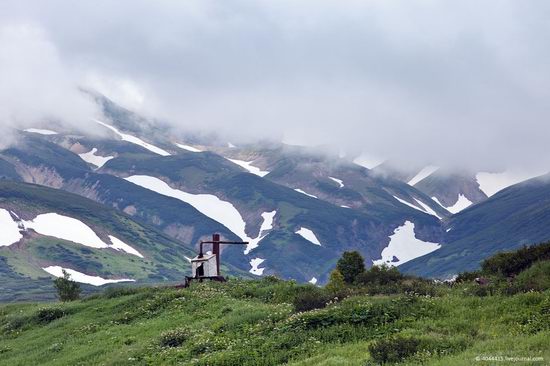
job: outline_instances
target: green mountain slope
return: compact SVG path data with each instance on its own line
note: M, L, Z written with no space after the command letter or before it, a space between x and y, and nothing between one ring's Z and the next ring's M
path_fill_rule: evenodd
M25 231L22 239L17 243L7 246L0 247L0 272L2 277L0 301L6 301L36 298L52 298L53 289L49 274L42 269L49 266L59 266L76 270L84 274L109 278L132 278L138 283L181 282L184 276L190 274L190 266L184 256L191 257L195 254L189 247L172 239L151 226L136 222L128 215L74 194L41 186L4 180L0 180L0 208L7 210L24 220L31 220L40 214L54 213L79 220L90 227L104 242L109 242L108 235L113 235L141 253L144 258L111 249L96 249L55 237L38 234L33 230L29 229ZM243 274L240 271L225 267L226 272Z
M451 230L447 233L446 240L441 249L400 266L400 270L425 276L440 277L446 277L462 271L477 269L482 260L499 251L513 249L528 244L541 242L550 239L550 230L548 225L550 221L550 174L506 188L485 201L469 208L452 217L447 225Z
M443 235L438 220L433 216L425 214L396 202L394 209L365 211L344 208L320 199L309 197L290 188L242 171L239 167L221 156L210 152L194 153L184 151L177 155L165 157L155 156L145 157L132 154L122 154L105 165L102 171L124 177L135 175L153 176L166 182L173 188L194 194L209 193L229 202L237 208L246 222L246 232L251 237L256 237L259 233L262 212L277 211L274 230L263 239L259 247L251 252L246 259L233 248L228 249L233 264L245 263L254 258L264 259L265 274L274 274L307 282L313 277L323 280L327 278L329 270L343 251L353 249L360 250L369 262L378 258L383 247L387 245L393 230L408 218L416 222L418 235L431 238ZM312 230L322 245L314 245L295 233L302 227Z
M167 197L135 185L117 177L92 170L81 158L65 148L39 137L23 136L17 146L0 152L0 162L12 165L12 170L17 171L22 180L68 191L77 194L122 211L145 223L155 226L175 239L182 242L190 248L201 239L217 232L232 240L237 238L221 224L205 216L190 205L173 198ZM152 154L131 144L113 144L108 140L94 141L91 146L111 146L110 152L119 153L130 153L139 158L149 158Z

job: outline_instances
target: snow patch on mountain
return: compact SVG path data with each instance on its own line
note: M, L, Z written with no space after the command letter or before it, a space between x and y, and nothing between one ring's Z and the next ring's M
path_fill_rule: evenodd
M263 270L264 272L265 268L259 268L259 264L260 265L266 260L264 259L259 258L255 258L250 261L251 268L252 267L249 271L251 273L259 276L263 275Z
M417 210L434 216L441 220L441 217L432 209L427 205L421 201L420 201L415 198L414 200L423 208L420 208L396 196L393 196L395 199L404 204L412 208Z
M67 216L60 215L56 213L45 213L37 216L32 220L19 222L23 230L32 229L36 232L43 235L54 237L97 249L104 249L108 248L134 255L143 258L143 256L136 250L116 237L109 235L109 238L112 244L106 243L100 238L96 234L90 227L81 221ZM13 223L17 226L17 223Z
M391 266L398 266L411 260L435 251L442 246L438 243L426 242L416 238L414 231L414 223L406 220L404 224L394 230L394 234L390 235L390 242L388 246L381 251L381 259L372 261L374 265L380 265L385 264Z
M119 239L109 234L109 238L112 244L111 248L115 249L116 250L121 251L137 256L141 258L144 258L142 254L132 247Z
M430 198L439 205L444 208L446 208L438 199L438 198L434 196Z
M236 146L230 142L227 142L227 147L230 148L236 148Z
M182 149L192 152L201 152L204 150L201 150L192 146L184 144L176 143L175 144L176 146Z
M481 190L489 197L501 190L507 187L538 176L547 173L547 171L541 171L530 173L524 172L504 171L506 172L497 173L481 172L476 174L476 179Z
M9 212L4 209L0 209L0 246L9 246L19 241L23 237L21 233L17 223L13 220Z
M110 246L103 242L88 225L76 219L54 213L44 213L46 214L41 214L32 220L23 222L26 228L32 229L38 233L43 235L55 237L65 240L84 245L89 247L102 249Z
M178 189L173 188L163 181L155 177L143 175L135 175L124 179L135 184L166 196L176 198L191 205L202 213L225 226L231 231L243 240L251 241L246 234L245 229L246 223L236 208L229 202L221 200L217 196L210 194L191 194Z
M88 275L69 268L65 268L58 266L49 266L49 267L41 268L48 273L56 277L63 277L62 271L64 270L70 275L71 279L77 282L82 283L89 284L95 286L101 286L106 284L124 282L136 282L132 279L105 279L101 277Z
M264 239L267 235L269 231L273 229L273 224L274 218L277 212L275 209L274 211L262 213L263 222L262 223L257 237L253 239L248 238L249 243L245 249L244 254L249 254L251 250L252 250L259 246L260 241Z
M162 156L170 156L170 153L160 148L146 142L132 135L120 132L119 130L112 126L104 122L97 120L93 120L97 123L100 124L109 129L119 136L123 140L140 146L152 152Z
M46 129L29 128L24 130L26 132L35 133L45 135L55 135L59 133L57 132Z
M167 183L155 177L142 175L136 175L125 178L126 180L140 186L160 194L178 199L191 205L203 214L220 223L226 227L232 232L243 240L249 242L245 250L246 255L253 249L257 247L262 239L268 234L265 232L271 230L273 226L273 221L277 211L265 212L262 215L263 220L258 237L254 238L249 238L245 231L246 223L236 208L229 202L221 200L217 196L209 194L191 194L178 189L171 188Z
M295 191L310 197L315 198L317 199L318 197L314 195L307 193L306 192L302 190L297 188L298 189L294 189Z
M423 211L427 213L436 217L441 220L442 219L433 209L423 202L415 198L415 200L423 209Z
M240 166L245 169L249 172L258 176L263 177L271 172L267 171L264 171L257 167L250 165L254 162L253 161L247 162L242 160L232 159L227 158L227 161L228 160L235 164Z
M458 200L457 201L453 206L447 207L447 210L453 214L457 213L470 206L472 203L469 199L462 194L459 194Z
M440 168L436 166L425 166L421 171L417 173L417 175L412 178L407 184L411 186L413 186L422 180L426 178L432 174Z
M114 156L105 156L96 155L97 149L98 148L93 148L92 150L86 153L79 154L80 157L86 162L96 166L97 168L101 168L106 162L114 158Z
M297 231L295 233L301 236L305 239L316 245L322 246L320 242L312 230L303 227L299 227L301 228Z
M343 180L332 177L329 177L329 179L333 180L335 182L339 185L339 188L343 188L344 187Z

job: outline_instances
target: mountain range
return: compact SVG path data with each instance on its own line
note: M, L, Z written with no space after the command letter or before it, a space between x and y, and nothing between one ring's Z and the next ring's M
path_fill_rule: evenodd
M189 272L188 259L194 256L199 242L215 232L229 240L245 239L249 245L223 248L222 261L226 274L242 276L273 275L302 282L325 283L343 251L358 250L368 263L396 265L403 271L429 277L448 278L461 271L475 269L482 259L496 252L550 239L550 180L547 175L516 184L499 173L458 171L432 166L404 169L389 161L370 169L318 148L263 141L236 145L218 136L202 136L174 131L162 122L145 118L98 94L89 94L103 109L103 117L89 121L100 134L87 134L51 123L15 132L16 140L11 146L0 151L0 207L2 232L12 232L0 241L0 267L4 299L15 299L52 296L50 276L58 276L61 268L69 269L84 283L95 285L124 280L140 283L178 282ZM54 227L47 230L40 226L41 220Z

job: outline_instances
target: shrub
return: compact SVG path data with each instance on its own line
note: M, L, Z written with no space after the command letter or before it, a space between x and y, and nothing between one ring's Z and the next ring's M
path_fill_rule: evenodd
M56 288L59 299L64 302L67 301L73 301L78 299L80 295L81 289L79 284L71 279L70 275L63 268L62 272L64 277L56 278L54 281L54 287Z
M356 281L357 285L361 286L361 290L371 295L380 294L390 295L391 294L411 294L436 296L439 292L440 286L433 282L433 281L401 274L395 267L389 267L385 266L375 266L357 276Z
M377 341L369 345L369 351L373 360L379 364L390 363L397 363L412 359L423 364L427 361L431 360L434 356L443 356L462 351L468 347L469 343L464 337L451 338L415 337L407 337L400 335L399 335Z
M301 291L297 293L293 301L295 311L300 312L307 311L315 309L319 309L325 307L330 298L322 289L312 286L308 286Z
M465 283L474 281L477 278L482 276L481 271L474 271L472 272L463 272L459 273L457 277L455 282L458 283Z
M528 247L526 246L513 252L499 253L485 260L482 264L482 269L484 273L493 274L499 274L507 277L519 274L519 273L528 268L536 262L544 260L550 260L550 242L545 243Z
M335 305L318 310L299 314L292 318L288 325L293 329L316 329L329 327L335 325L347 324L356 326L369 327L375 327L384 326L393 322L409 313L413 313L417 316L424 312L429 311L428 306L416 306L422 304L418 298L406 296L379 302L372 302L363 297L350 297Z
M398 282L404 279L404 275L401 274L397 268L384 265L380 266L375 266L371 267L368 271L364 271L358 274L356 278L357 283L364 285L373 284L382 285L386 285Z
M177 329L168 331L161 334L159 342L162 347L178 347L182 345L189 337L189 330L181 328Z
M364 260L360 253L356 251L352 251L350 252L344 252L341 258L338 260L336 268L342 274L344 278L344 283L351 284L355 282L357 276L361 273L365 272Z
M2 328L2 332L0 333L14 333L24 328L29 325L29 323L33 320L26 316L18 316L13 318L11 318Z
M550 289L550 260L536 263L532 266L518 275L514 280L511 286L510 293L534 291L544 291Z
M64 310L60 308L53 307L51 308L40 308L35 314L35 318L38 323L45 324L49 323L66 315L66 314Z
M420 341L415 338L398 336L380 340L370 344L368 348L372 359L379 363L392 363L401 362L417 353L419 349Z
M345 284L343 275L341 274L339 270L336 269L331 272L328 284L325 287L327 291L333 295L338 295L345 290L346 285Z

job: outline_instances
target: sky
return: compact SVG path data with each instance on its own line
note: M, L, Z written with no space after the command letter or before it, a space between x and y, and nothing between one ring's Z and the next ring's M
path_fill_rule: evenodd
M377 1L279 0L108 0L1 0L0 5L0 125L3 129L28 127L54 121L90 132L90 118L100 111L78 88L94 89L126 107L144 115L166 120L178 131L215 131L232 141L255 141L266 138L294 144L323 145L354 155L362 152L407 164L428 164L486 170L508 167L535 169L550 166L547 142L550 135L550 65L550 3L543 0L432 1L428 0ZM0 144L9 142L9 133L2 133Z

